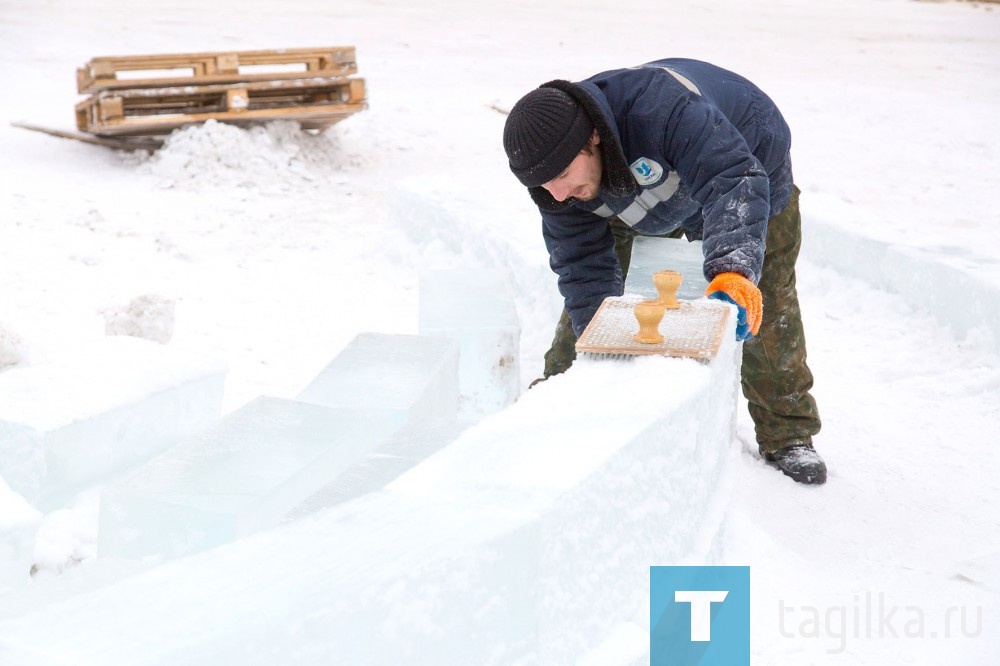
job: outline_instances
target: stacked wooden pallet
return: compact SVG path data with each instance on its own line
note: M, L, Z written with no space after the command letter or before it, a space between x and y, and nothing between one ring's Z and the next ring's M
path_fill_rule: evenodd
M366 108L366 95L364 79L353 76L357 71L354 47L330 47L313 49L294 49L108 57L94 58L77 71L78 92L91 95L76 105L77 128L82 131L101 136L154 136L166 134L180 127L213 119L226 123L249 124L278 119L297 120L307 129L324 128Z

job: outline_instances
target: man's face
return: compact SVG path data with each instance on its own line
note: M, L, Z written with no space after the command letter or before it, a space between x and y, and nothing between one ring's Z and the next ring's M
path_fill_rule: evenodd
M542 187L549 192L556 201L565 201L570 198L581 201L588 201L594 199L600 191L602 176L602 165L601 152L598 146L600 138L595 129L591 137L591 149L589 154L584 150L579 153L565 170L549 182L543 184Z

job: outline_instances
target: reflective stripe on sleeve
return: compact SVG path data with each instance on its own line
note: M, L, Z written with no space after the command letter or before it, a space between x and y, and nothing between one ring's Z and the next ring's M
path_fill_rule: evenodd
M699 89L691 80L668 67L662 65L662 69L670 74L688 90L699 95L701 94Z

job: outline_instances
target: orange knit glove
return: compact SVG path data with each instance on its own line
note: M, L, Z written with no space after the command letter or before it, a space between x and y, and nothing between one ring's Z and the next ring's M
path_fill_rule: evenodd
M706 291L706 296L734 304L738 307L738 314L736 336L738 340L744 340L757 334L760 328L762 317L762 296L758 288L748 279L738 273L728 272L716 275L712 280Z

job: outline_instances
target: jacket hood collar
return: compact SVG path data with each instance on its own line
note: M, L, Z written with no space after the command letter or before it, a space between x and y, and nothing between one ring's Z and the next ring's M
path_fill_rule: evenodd
M601 139L603 170L603 185L614 197L624 197L635 193L637 185L625 158L617 128L612 118L610 107L599 88L590 82L575 83L557 79L544 84L539 87L551 87L565 92L574 98L584 109L593 123ZM542 186L527 188L530 195L537 206L549 212L557 212L569 207L569 203L556 201Z

